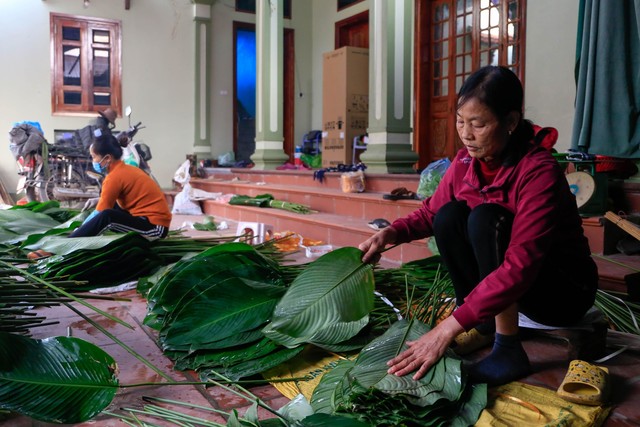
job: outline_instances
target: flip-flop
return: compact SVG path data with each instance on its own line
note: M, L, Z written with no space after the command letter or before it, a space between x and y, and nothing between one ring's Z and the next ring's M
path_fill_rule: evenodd
M388 194L383 194L383 199L390 200L414 199L416 199L416 193L407 189L404 187L400 187L393 190Z
M557 391L558 396L566 400L571 402L585 405L596 406L602 405L607 401L609 392L609 373L608 368L596 366L582 360L574 360L570 362L568 371L565 377Z
M31 260L35 260L49 257L53 255L52 253L39 249L40 250L33 251L27 254L27 258Z
M378 218L369 222L368 225L371 228L375 230L380 230L391 225L388 220L387 220L383 218Z

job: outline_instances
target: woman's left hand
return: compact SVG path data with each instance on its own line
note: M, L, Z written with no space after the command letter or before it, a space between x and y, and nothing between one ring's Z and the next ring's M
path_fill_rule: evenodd
M463 329L454 317L451 316L415 341L407 342L409 348L388 362L389 368L387 372L399 376L403 376L414 371L413 379L418 380L442 357L457 335L463 331Z

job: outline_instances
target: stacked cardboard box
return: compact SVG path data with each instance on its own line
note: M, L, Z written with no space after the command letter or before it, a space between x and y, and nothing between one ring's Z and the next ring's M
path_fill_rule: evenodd
M368 49L353 47L345 47L323 54L323 108L322 167L334 167L340 164L352 164L352 150L354 138L366 133L368 125L369 83L369 56Z

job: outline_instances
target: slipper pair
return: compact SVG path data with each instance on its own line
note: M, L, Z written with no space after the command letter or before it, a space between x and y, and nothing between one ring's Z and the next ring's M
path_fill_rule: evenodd
M411 191L404 187L400 187L393 190L388 194L383 195L383 199L389 200L416 199L417 197L415 192Z
M36 260L49 257L53 255L53 253L48 252L41 249L38 250L34 251L33 251L27 254L27 258L31 260Z
M602 405L607 401L610 389L609 384L609 373L608 368L596 366L582 360L574 360L570 362L568 371L563 381L557 391L558 396L568 401L579 404L594 406Z

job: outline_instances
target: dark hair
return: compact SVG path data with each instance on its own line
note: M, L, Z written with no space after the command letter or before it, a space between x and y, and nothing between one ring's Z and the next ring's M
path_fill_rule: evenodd
M110 155L117 160L121 158L123 154L123 150L118 141L112 134L103 134L102 135L94 138L94 142L92 144L93 151L97 154L103 156Z
M515 111L519 113L520 119L510 138L507 155L512 154L524 154L526 145L534 136L533 126L530 121L523 119L523 87L516 74L506 67L498 66L485 66L472 73L463 84L458 94L457 109L471 99L476 99L490 109L500 122L504 123L510 112Z

